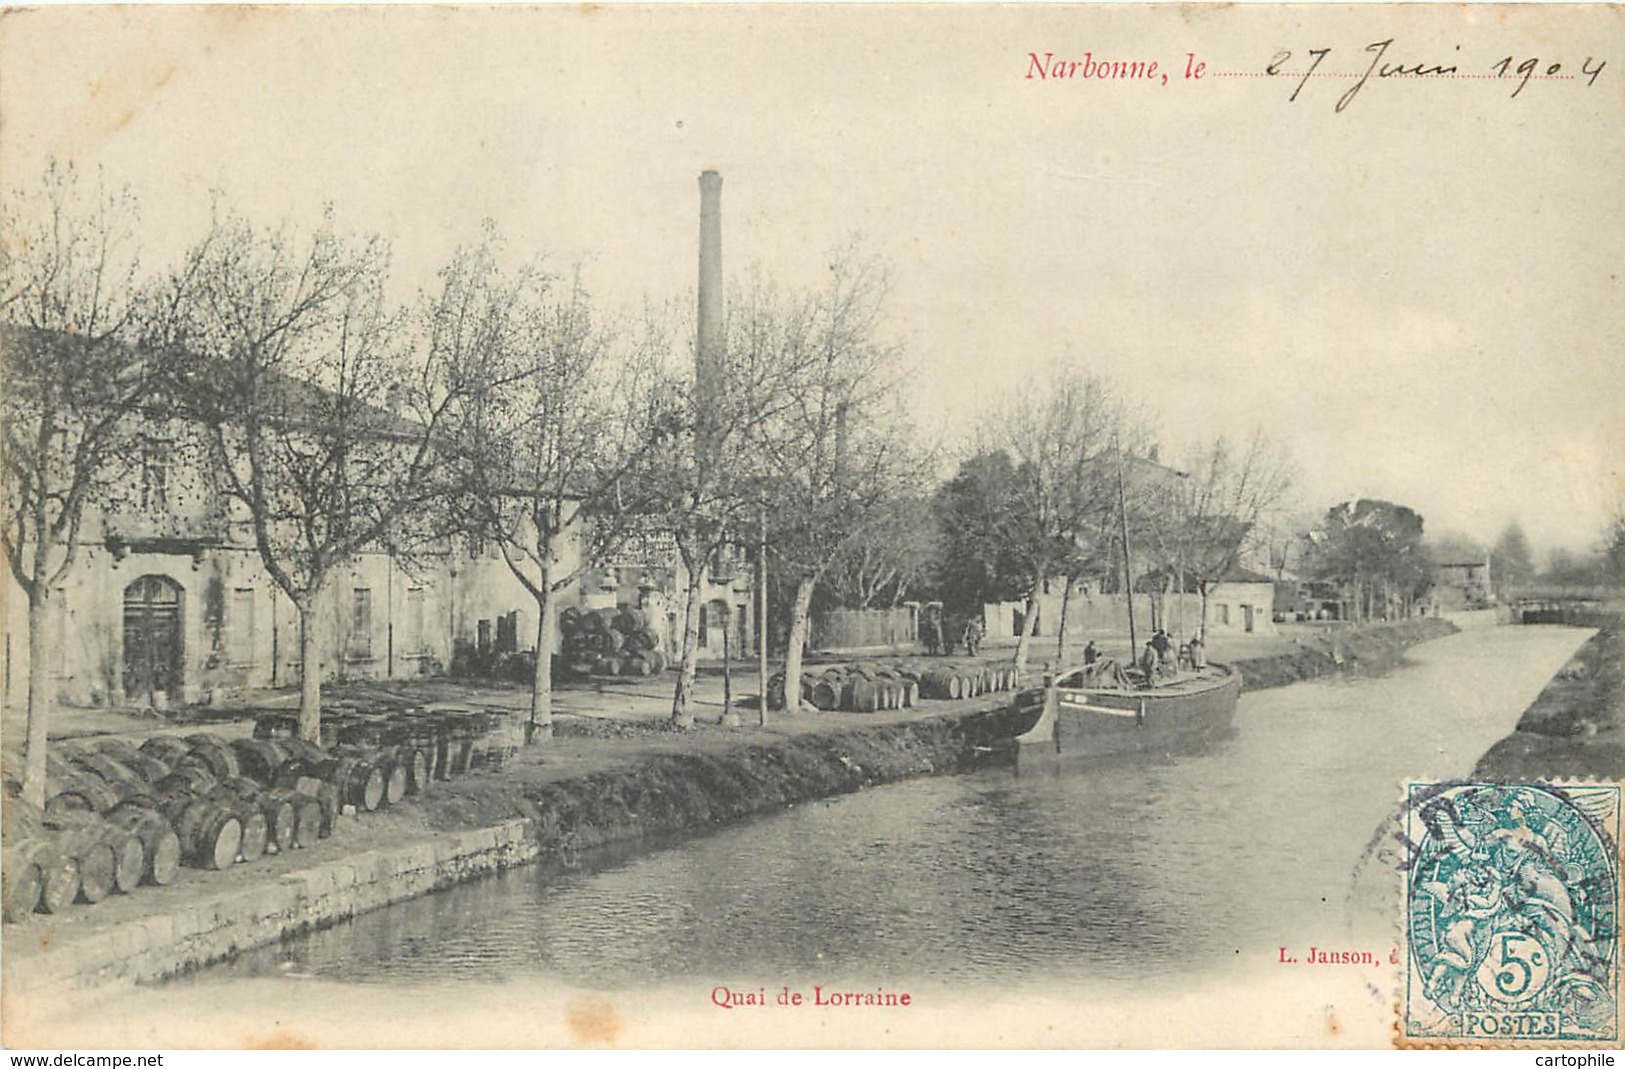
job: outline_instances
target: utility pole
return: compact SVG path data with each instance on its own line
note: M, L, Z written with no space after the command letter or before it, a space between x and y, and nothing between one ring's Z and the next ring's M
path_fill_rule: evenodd
M767 569L767 520L765 506L760 513L760 525L757 561L758 623L759 632L758 647L759 684L758 719L759 726L765 727L767 722L768 662L768 614Z
M1123 459L1121 448L1117 449L1117 467L1120 514L1120 521L1124 563L1125 586L1130 643L1129 659L1131 663L1135 661L1138 651L1134 614L1133 591L1133 575L1130 557L1126 511L1126 494L1124 486Z

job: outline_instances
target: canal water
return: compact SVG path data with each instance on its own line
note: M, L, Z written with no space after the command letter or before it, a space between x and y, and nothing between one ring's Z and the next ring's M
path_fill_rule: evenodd
M573 872L530 868L400 905L239 959L167 986L169 996L225 992L237 983L271 1004L287 991L327 990L403 1008L433 989L504 998L516 990L679 993L701 1010L719 987L743 993L851 989L952 993L987 992L1032 1003L1063 992L1102 1007L1155 992L1159 1005L1208 1014L1251 991L1326 1009L1332 1034L1340 1031L1333 1008L1359 1002L1343 1017L1377 1022L1394 999L1398 971L1385 963L1396 944L1398 877L1372 843L1407 779L1466 777L1587 634L1572 628L1500 628L1469 631L1415 648L1407 664L1382 677L1314 681L1242 696L1233 735L1203 753L1023 776L1006 769L890 785L794 809L652 851L589 861ZM1307 976L1282 962L1314 948L1371 953L1378 966ZM1156 1010L1128 1031L1089 1033L1156 1046L1160 1016L1174 1009ZM1325 1042L1290 1030L1269 1041ZM1378 1033L1356 1027L1350 1038L1362 1045ZM716 1009L717 1028L739 1020ZM1203 1045L1228 1032L1200 1032Z

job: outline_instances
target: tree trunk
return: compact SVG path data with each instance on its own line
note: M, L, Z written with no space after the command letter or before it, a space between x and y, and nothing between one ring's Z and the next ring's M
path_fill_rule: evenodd
M793 712L799 709L800 702L803 650L807 636L809 612L815 584L813 578L803 578L798 581L792 609L790 632L786 652L785 675L785 695L786 709Z
M720 722L731 727L739 722L732 709L732 656L730 640L733 625L731 613L725 620L723 631L723 664L724 704Z
M1025 602L1026 609L1022 633L1019 637L1014 662L1018 678L1024 677L1028 661L1033 638L1036 634L1038 601L1038 593L1042 588L1042 579L1033 588Z
M536 657L530 702L527 743L553 738L552 699L552 653L556 623L556 599L551 588L550 571L544 568L536 597L538 611Z
M672 711L672 721L685 728L693 726L693 698L697 663L701 577L699 567L689 566L685 605L681 662Z
M1069 606L1075 583L1075 577L1068 575L1065 582L1059 620L1057 628L1057 664L1065 664L1065 647L1067 631Z
M315 596L310 596L296 604L300 618L301 664L301 690L298 723L299 738L319 746L321 713L321 658L319 629Z
M1198 588L1200 605L1197 635L1204 647L1207 643L1206 630L1208 614L1208 607L1209 589L1206 582L1198 582Z
M54 703L48 654L49 647L48 630L50 615L48 593L43 585L29 597L29 663L23 798L32 805L43 807L45 800L46 761L50 712Z

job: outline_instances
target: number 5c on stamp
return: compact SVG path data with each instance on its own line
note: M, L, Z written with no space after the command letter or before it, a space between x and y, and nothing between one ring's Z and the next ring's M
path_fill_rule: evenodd
M1451 785L1411 784L1405 815L1410 854L1405 871L1406 968L1402 1033L1405 1040L1466 1045L1530 1046L1619 1040L1620 790L1618 786L1467 783Z

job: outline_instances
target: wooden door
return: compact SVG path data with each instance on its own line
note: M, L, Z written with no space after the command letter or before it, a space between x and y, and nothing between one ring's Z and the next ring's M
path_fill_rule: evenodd
M136 580L125 589L123 630L124 664L123 684L126 700L156 704L177 699L181 686L184 643L181 587L164 576L149 575Z

